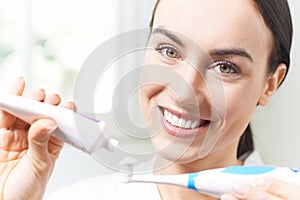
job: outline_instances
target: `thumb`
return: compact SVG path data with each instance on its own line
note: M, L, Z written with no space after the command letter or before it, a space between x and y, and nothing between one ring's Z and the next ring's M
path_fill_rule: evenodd
M49 140L51 136L51 133L57 129L57 125L55 121L48 119L40 119L38 120L32 124L29 130L28 137L29 148L28 150L31 156L36 159L42 161L46 161L49 156L48 145Z

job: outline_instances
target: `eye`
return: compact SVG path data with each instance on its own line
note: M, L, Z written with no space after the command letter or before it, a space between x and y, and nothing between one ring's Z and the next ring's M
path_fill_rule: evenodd
M213 68L217 71L222 74L236 74L240 73L240 71L239 67L232 63L227 61L219 61L212 65L214 66L210 67Z
M164 49L164 54L170 58L176 58L178 56L177 52L170 48L166 49Z
M170 45L160 45L156 47L155 50L160 53L163 57L164 58L170 61L175 60L173 61L179 60L183 60L183 58L179 52L176 48Z

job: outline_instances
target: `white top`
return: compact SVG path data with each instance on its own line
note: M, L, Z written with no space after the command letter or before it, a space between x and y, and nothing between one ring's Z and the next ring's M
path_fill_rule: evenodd
M128 184L120 182L119 174L112 174L108 175L104 175L88 179L74 184L66 188L64 188L50 195L46 200L70 200L68 199L77 200L134 200L161 200L159 192L156 184L142 183L128 183ZM254 165L258 166L263 164L258 152L254 151L244 160L244 165L249 166Z

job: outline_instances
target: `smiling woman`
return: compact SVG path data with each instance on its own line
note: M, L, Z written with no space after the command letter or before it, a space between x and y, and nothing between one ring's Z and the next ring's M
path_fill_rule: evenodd
M220 26L224 20L218 16L215 16L214 13L221 13L223 11L217 12L217 7L211 16L205 12L200 14L199 18L205 20L209 21L209 27L206 31L210 33L214 31L221 34L224 40L226 30L230 30L229 37L233 37L234 34L239 34L232 43L242 45L236 42L242 41L246 38L253 48L257 48L256 41L267 41L269 42L268 46L272 46L271 52L262 49L266 54L268 64L267 75L272 74L277 68L279 63L283 63L287 66L286 70L288 71L290 62L290 57L289 57L292 39L292 24L290 20L291 16L287 6L283 6L278 9L274 3L267 1L256 1L253 3L260 15L263 19L257 21L266 24L261 30L253 29L257 32L251 32L252 27L255 27L256 24L252 25L244 21L244 17L247 13L243 13L242 17L235 15L235 12L231 12L233 16L231 21L234 26L228 26L229 21L223 23L224 27ZM222 61L217 62L212 66L218 66L220 71L224 74L230 75L240 73L243 71L235 64L226 60L228 60L240 57L248 58L249 64L255 64L255 63L252 57L244 48L239 48L232 45L230 49L213 49L208 53L213 59L218 60L220 57ZM245 158L245 154L251 153L254 149L251 127L249 123L239 141L237 156ZM155 6L151 22L150 23L150 27L154 27L153 34L159 33L164 35L181 47L185 46L178 36L170 31L159 27L165 27L161 24L155 27L155 17L160 1L158 0ZM164 50L164 54L168 53L169 60L175 58L183 60L180 56L180 52L174 47L165 45ZM239 23L235 23L238 19L242 19L241 24L247 26L250 31L248 33L248 37L235 30L239 29ZM223 42L217 42L217 39L212 38L211 41L218 44L222 47ZM205 29L204 23L198 20L198 24L201 24L201 30ZM205 44L205 37L201 37L202 41L199 45ZM220 20L215 25L212 23L213 19ZM251 35L261 36L263 37L253 37L253 41L250 41ZM263 29L268 29L266 33L267 35L258 34L264 32ZM271 34L273 38L271 42L268 38L268 34ZM281 18L275 17L278 13L282 13ZM217 26L221 31L215 31ZM240 63L240 66L245 66L245 63ZM226 19L228 19L230 15L226 14ZM181 10L178 8L174 8L175 11ZM236 10L234 6L230 6L231 8ZM241 13L244 10L239 9ZM169 27L175 26L171 24ZM186 32L190 31L186 28ZM281 76L285 78L285 74ZM171 29L176 31L178 29ZM170 18L169 12L167 12ZM185 13L184 16L188 16ZM211 32L210 29L214 29ZM170 57L170 51L172 54Z
M150 30L151 30L144 62L145 66L159 66L163 69L168 69L170 74L158 70L156 75L163 79L162 83L153 82L139 87L139 100L144 119L149 124L158 124L160 128L155 132L149 127L152 143L157 154L154 173L164 175L190 173L202 170L235 165L261 164L253 147L249 123L256 106L265 106L285 78L290 64L289 60L292 36L292 23L288 3L284 0L245 1L233 0L158 0L153 13ZM2 199L41 199L50 175L62 146L61 142L50 136L55 127L55 121L44 119L38 120L29 127L2 111L0 122L3 140L2 149L4 153L1 161L2 171L0 184ZM173 186L149 184L121 184L114 175L99 177L77 184L52 196L53 199L189 199L217 199L198 192ZM272 179L263 179L252 185L238 183L232 186L232 194L224 194L221 199L225 200L250 199L299 199L300 187ZM43 90L28 96L34 99L57 105L59 101L57 96L46 95ZM24 87L24 80L19 80L11 89L11 93L22 94ZM146 70L141 73L141 79L149 75ZM178 78L167 78L172 73L176 73ZM18 123L27 129L18 130ZM23 137L28 133L28 139ZM15 134L21 137L11 137ZM37 182L41 187L35 187Z
M278 85L285 76L286 67L289 65L288 55L291 42L291 23L285 23L289 25L285 30L283 25L281 29L287 32L279 37L277 32L271 32L268 26L258 13L263 12L267 9L268 4L257 2L253 9L249 9L249 3L242 3L234 2L231 4L225 1L219 2L223 6L216 6L214 2L208 3L204 1L199 2L193 1L188 4L178 0L171 8L168 1L158 1L155 8L152 20L150 25L153 29L152 34L153 38L158 34L162 35L167 38L170 42L166 42L166 39L156 39L153 45L158 44L156 48L160 55L157 60L155 55L149 55L146 59L146 63L167 65L173 67L180 74L185 75L189 69L196 71L193 67L197 69L199 73L205 73L191 80L190 83L199 96L203 99L209 99L209 97L205 97L205 88L201 89L201 85L198 80L204 79L208 85L209 74L217 74L218 78L222 81L222 85L225 92L226 114L223 125L221 139L226 135L230 136L228 142L224 138L225 147L230 151L228 144L229 140L235 149L241 132L246 128L253 111L257 104L263 105L267 103L269 96L275 91L277 83ZM183 99L176 100L173 104L171 99L175 99L168 92L160 91L154 92L158 97L153 97L145 94L145 102L149 101L149 107L154 107L151 103L157 104L176 116L181 115L186 111L182 107L184 103ZM178 33L183 34L188 37L208 53L211 58L211 64L208 65L207 70L199 69L202 67L197 65L197 61L192 62L193 66L186 62L191 56L192 50L189 43L184 41ZM252 141L250 127L248 127L240 140L239 155L253 151ZM215 12L211 12L208 8L206 12L193 12L193 17L202 28L195 29L195 23L181 23L177 20L186 20L192 10L206 7L213 8ZM201 117L205 116L205 110L213 105L209 105L209 102L201 101L199 109L201 112ZM165 125L167 132L172 132L169 117L165 116L167 121ZM157 138L153 141L154 146L162 143L165 139L162 134L161 138ZM227 12L226 19L214 13L221 13L225 7ZM285 14L285 21L289 21L290 16L286 10L281 10ZM196 153L200 148L198 143L195 147L193 155L196 154L195 159L200 152ZM176 18L176 16L185 16L176 20L171 20L171 18ZM282 40L290 42L278 45ZM278 71L274 73L274 61ZM173 125L177 126L179 122L175 119ZM278 22L274 24L279 26L284 23ZM258 46L256 41L264 41ZM245 148L242 142L250 145ZM283 60L273 61L279 57ZM284 62L286 65L277 65ZM204 55L199 54L199 59ZM208 113L206 119L210 118ZM210 123L203 123L207 126ZM183 97L182 98L189 99L189 97ZM271 67L268 70L266 66ZM141 105L147 105L146 102ZM272 39L275 34L276 38ZM240 110L244 112L236 112ZM154 85L152 90L155 90ZM221 140L217 143L222 143ZM168 107L161 106L168 105Z

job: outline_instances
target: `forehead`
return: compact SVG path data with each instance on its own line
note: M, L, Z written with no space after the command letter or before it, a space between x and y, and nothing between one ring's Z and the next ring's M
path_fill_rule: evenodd
M205 48L236 47L246 48L254 54L261 55L265 53L266 49L271 49L272 43L272 39L270 31L266 27L261 17L254 4L251 0L161 0L156 12L154 23L154 27L160 26L186 35L198 44Z

